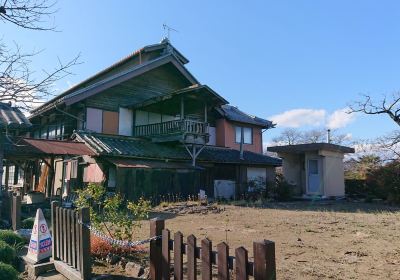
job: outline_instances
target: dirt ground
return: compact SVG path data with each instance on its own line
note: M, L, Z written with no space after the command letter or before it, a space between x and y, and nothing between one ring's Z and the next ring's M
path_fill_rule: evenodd
M167 219L166 226L173 233L180 230L186 237L190 234L195 234L198 240L208 236L213 242L213 246L222 241L226 241L230 246L232 256L236 247L243 246L249 250L249 256L252 256L252 242L264 239L273 240L276 244L276 259L278 279L400 279L400 208L386 207L382 205L348 202L339 202L325 201L323 202L297 202L268 204L266 208L256 208L244 206L220 206L226 209L220 213L198 214L186 214L182 215L154 213L154 216L161 216ZM149 236L149 222L145 222L137 237L142 238Z

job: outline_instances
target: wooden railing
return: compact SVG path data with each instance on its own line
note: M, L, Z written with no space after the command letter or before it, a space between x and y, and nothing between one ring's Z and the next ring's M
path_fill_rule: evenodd
M58 202L52 202L52 220L53 242L53 257L56 270L69 279L77 279L86 280L91 278L90 236L90 230L82 224L90 223L89 209L85 208L78 210L69 209L60 207Z
M174 238L170 240L170 231L164 228L164 220L152 220L150 224L150 236L162 236L161 240L155 240L150 243L150 276L152 280L157 280L161 279L166 280L171 278L178 280L186 279L191 280L196 280L200 275L202 280L210 280L214 277L220 280L227 280L231 279L231 274L235 275L234 279L239 280L248 280L249 276L253 276L255 280L276 280L275 242L265 240L258 242L253 242L253 250L254 254L253 263L248 260L248 251L243 247L236 248L234 257L229 255L229 246L224 242L217 244L217 251L212 251L212 242L207 238L201 240L201 247L197 247L196 243L197 241L195 236L191 235L187 237L187 243L183 243L183 235L179 231L174 234ZM171 274L171 250L173 253L173 274ZM184 270L183 255L186 255L186 268ZM197 266L198 259L202 261L199 269Z
M176 120L159 123L145 125L135 126L135 136L149 136L164 135L176 133L182 133L195 134L199 135L208 133L208 123L197 121L190 120L184 119L186 120Z

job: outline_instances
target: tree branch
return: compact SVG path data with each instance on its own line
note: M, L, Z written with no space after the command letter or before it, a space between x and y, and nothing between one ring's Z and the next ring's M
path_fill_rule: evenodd
M6 1L1 5L0 3L0 20L14 24L18 26L26 29L37 30L55 30L55 26L53 25L46 26L49 20L54 13L56 13L56 9L54 9L56 2L50 2L47 0L13 0L11 1Z

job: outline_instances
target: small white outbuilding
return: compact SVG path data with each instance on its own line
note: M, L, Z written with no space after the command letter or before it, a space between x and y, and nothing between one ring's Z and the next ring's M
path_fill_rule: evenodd
M312 143L308 144L303 144L268 147L267 150L271 152L276 152L283 161L282 165L283 175L287 182L295 187L295 195L318 195L328 197L336 197L345 195L344 173L344 166L343 162L344 154L349 153L355 153L353 148L327 143Z

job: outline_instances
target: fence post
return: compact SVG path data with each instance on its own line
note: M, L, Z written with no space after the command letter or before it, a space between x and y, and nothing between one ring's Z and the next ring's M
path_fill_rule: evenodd
M218 252L217 256L218 260L217 259L218 269L218 279L221 280L229 280L229 247L225 242L221 242L221 243L217 245L217 252Z
M211 280L212 278L212 242L207 238L206 238L201 241L201 262L202 280Z
M7 191L2 191L2 198L1 209L2 207L1 213L1 217L6 220L9 221L10 215L10 208L9 195Z
M188 280L196 280L197 278L197 269L196 250L196 238L193 234L187 237L187 253L186 251L187 258L187 266Z
M269 280L276 280L276 274L275 251L275 243L271 241L266 240L259 242L253 242L254 260L254 280L260 280L264 279Z
M162 279L165 280L169 280L170 278L170 248L169 244L170 238L170 232L168 229L164 229L162 232L162 256L163 254L162 263Z
M51 206L51 216L52 234L52 243L53 241L52 248L52 256L54 260L58 259L56 249L58 245L57 240L58 236L57 223L56 224L57 214L56 207L60 206L59 205L58 201L52 201Z
M12 209L12 227L14 231L20 229L21 223L21 196L19 195L13 195L12 200L13 198Z
M174 279L177 280L183 280L183 258L182 253L183 241L183 237L182 233L178 231L174 235Z
M79 231L81 244L79 253L80 255L81 266L80 268L82 280L86 280L91 278L91 268L90 245L90 230L83 224L87 224L90 223L90 212L89 208L84 208L80 209L80 220L82 223L80 226L80 233Z
M160 239L156 240L152 240L150 243L150 276L152 280L158 280L162 278L162 241L163 240ZM155 218L157 219L152 219L150 222L150 237L158 236L162 235L162 232L165 226L165 221L161 219Z
M249 279L248 266L248 252L244 247L240 247L235 250L235 254L236 278L238 280L247 280Z

